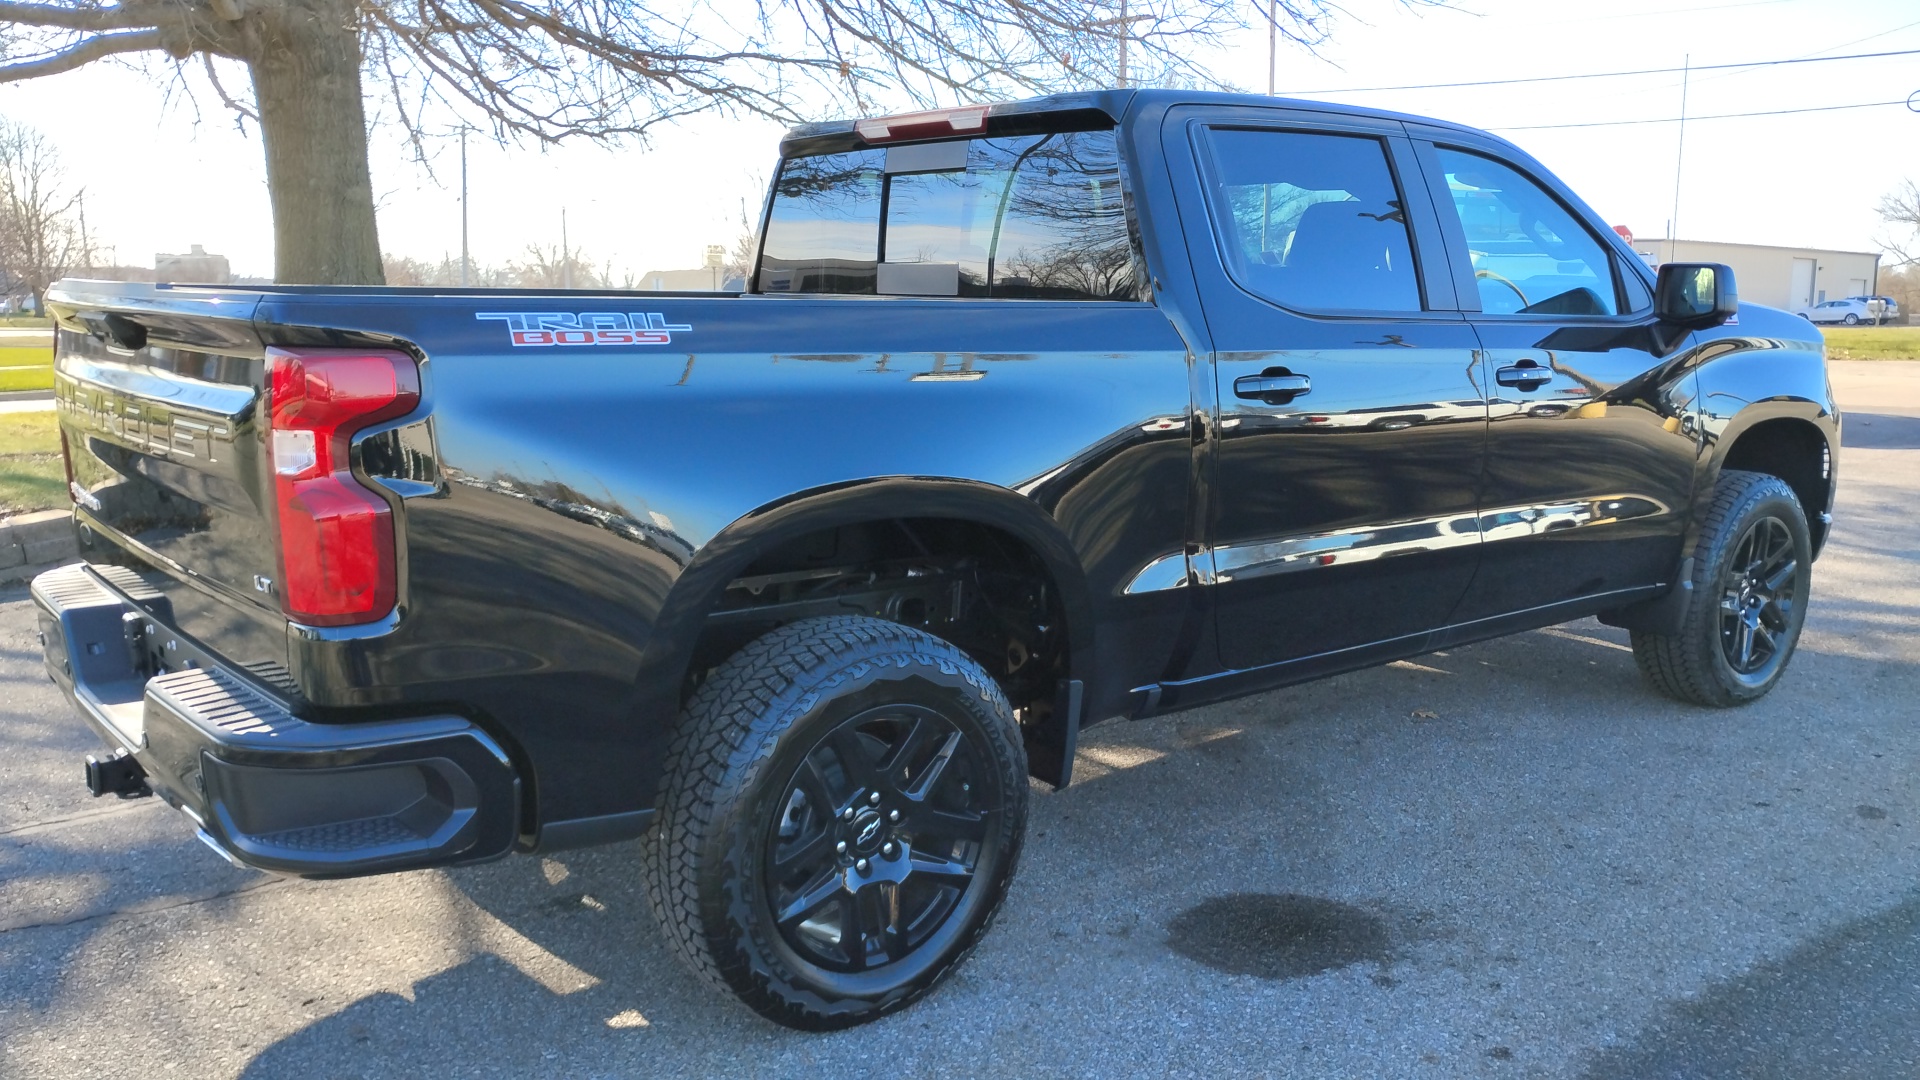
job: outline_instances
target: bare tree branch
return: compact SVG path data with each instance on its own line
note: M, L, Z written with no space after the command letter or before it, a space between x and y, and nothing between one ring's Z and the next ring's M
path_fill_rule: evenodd
M68 188L55 150L44 136L22 125L0 120L0 293L23 287L37 300L54 280L93 262L90 238L80 226L76 212L82 192Z
M0 66L0 83L12 82L65 72L111 55L160 49L164 47L163 31L150 29L95 36L39 59Z
M183 5L159 4L118 5L102 7L86 4L68 5L40 3L19 3L12 0L0 0L0 21L39 27L49 27L96 32L133 28L154 28L183 22L187 13Z
M1898 260L1892 265L1901 266L1920 264L1920 183L1908 179L1901 188L1884 196L1876 209L1887 224L1907 227L1909 236L1881 240L1882 245Z

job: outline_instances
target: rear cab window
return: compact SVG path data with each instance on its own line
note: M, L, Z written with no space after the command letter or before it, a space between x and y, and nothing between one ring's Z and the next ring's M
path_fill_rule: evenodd
M789 158L776 179L756 286L762 293L880 295L1071 300L1138 300L1144 275L1129 230L1115 133L1111 129L1055 132L903 144Z

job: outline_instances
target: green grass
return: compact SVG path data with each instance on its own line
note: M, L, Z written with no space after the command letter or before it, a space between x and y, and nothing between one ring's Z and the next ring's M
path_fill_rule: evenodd
M68 508L71 504L66 491L65 472L55 415L51 410L20 413L0 413L0 514Z
M50 319L33 316L7 315L0 317L0 328L29 329L51 329L52 323Z
M1920 360L1920 327L1822 327L1829 358L1837 360Z
M14 347L0 345L0 391L34 390L51 389L53 384L53 351L50 346Z

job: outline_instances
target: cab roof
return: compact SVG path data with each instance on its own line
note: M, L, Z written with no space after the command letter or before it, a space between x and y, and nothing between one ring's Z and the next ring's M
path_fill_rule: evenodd
M1486 136L1485 132L1457 123L1411 114L1337 103L1252 94L1160 89L1111 89L1051 95L990 103L986 135L1009 136L1044 130L1088 130L1119 125L1130 110L1159 105L1203 105L1280 108L1419 124ZM793 126L781 141L783 158L866 148L882 144L869 141L856 130L856 126L876 118L850 118ZM975 133L958 131L895 141L914 141Z

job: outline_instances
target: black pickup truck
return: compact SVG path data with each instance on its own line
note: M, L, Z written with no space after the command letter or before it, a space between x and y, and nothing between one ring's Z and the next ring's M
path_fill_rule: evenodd
M972 948L1004 897L1021 848L1030 784L1066 785L1084 724L1153 715L1592 614L1630 631L1641 670L1655 689L1704 706L1734 706L1768 692L1792 656L1833 499L1839 426L1818 333L1792 315L1739 302L1725 266L1646 264L1541 165L1502 139L1433 120L1306 102L1168 91L1115 91L802 127L790 132L763 212L759 261L745 294L59 284L47 299L59 322L56 393L83 561L36 580L49 671L108 746L86 766L95 793L159 794L232 862L322 878L448 865L643 836L639 873L666 935L693 969L778 1023L821 1029L865 1021L912 1003Z

